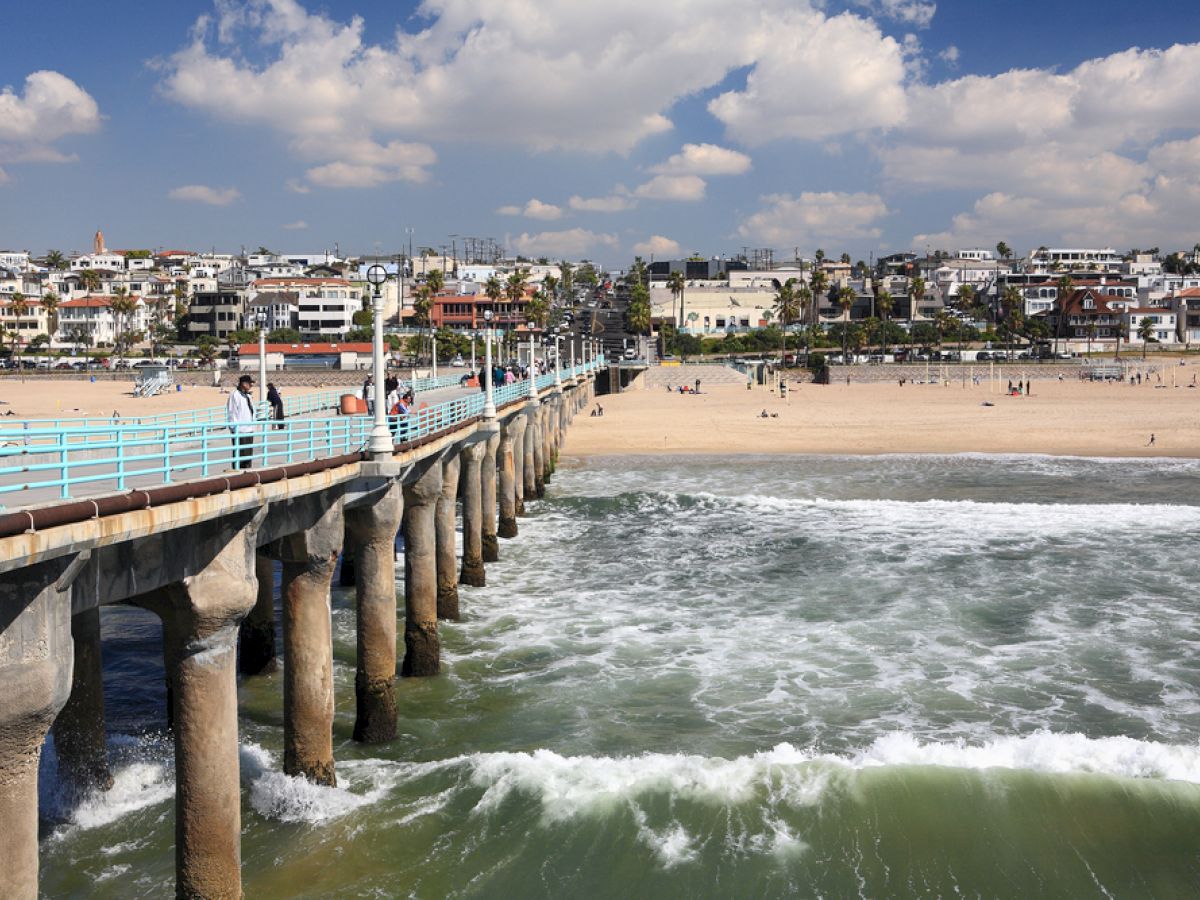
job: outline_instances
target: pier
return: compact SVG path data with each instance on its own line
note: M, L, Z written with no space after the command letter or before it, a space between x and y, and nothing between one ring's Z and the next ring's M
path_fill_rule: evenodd
M334 708L330 588L339 557L353 558L357 635L355 740L386 743L398 734L394 679L435 675L440 671L439 619L457 619L466 587L484 585L487 565L503 556L500 540L516 538L525 501L541 496L554 471L566 427L593 396L595 375L604 360L590 360L486 392L455 387L453 379L419 386L429 401L407 416L387 418L392 447L372 453L372 418L334 415L337 392L304 398L281 423L261 417L249 428L249 457L242 458L221 410L121 422L105 420L26 421L0 424L0 676L0 818L7 834L0 844L0 897L23 900L38 896L38 768L43 742L53 728L61 777L81 793L109 787L101 671L100 606L125 603L150 610L162 620L175 765L176 894L183 898L241 897L237 680L283 665L284 772L329 786L338 782L332 738ZM402 643L394 572L396 535L402 530L405 550ZM281 566L282 647L275 646L275 565ZM454 545L459 527L464 535L461 561Z

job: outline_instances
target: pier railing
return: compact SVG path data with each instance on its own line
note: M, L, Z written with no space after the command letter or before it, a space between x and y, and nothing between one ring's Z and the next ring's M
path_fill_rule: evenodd
M234 426L226 420L224 407L144 420L31 420L0 427L0 484L0 509L140 489L219 475L240 468L270 467L366 452L374 419L365 415L271 420L264 418ZM417 406L406 415L388 417L387 422L398 448L453 429L484 414L484 391L435 404L422 404L418 387ZM334 406L344 389L295 398L290 415ZM528 380L494 388L495 404L499 409L529 399ZM458 383L462 376L444 376L436 380L425 379L425 391ZM555 374L551 372L536 377L535 386L539 392L555 386ZM583 365L560 372L564 381L591 370Z

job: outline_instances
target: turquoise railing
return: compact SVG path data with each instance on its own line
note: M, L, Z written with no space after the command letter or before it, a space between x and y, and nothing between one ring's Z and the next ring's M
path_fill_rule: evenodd
M225 419L204 422L200 416L210 411L199 411L192 417L161 424L106 421L75 428L39 421L21 422L25 442L0 447L0 499L20 501L21 505L157 486L225 473L247 460L254 467L277 466L364 451L374 422L369 416L335 416L319 418L291 418L280 421L260 420L239 426L239 437L250 437L249 448L240 446ZM483 413L485 393L478 390L461 397L431 405L420 405L406 416L388 418L388 425L399 445L446 431ZM528 399L529 386L527 381L494 388L493 397L498 409ZM556 384L553 371L534 380L539 393ZM344 391L329 391L307 402L332 404ZM591 367L582 365L562 372L563 380L588 372ZM293 412L302 414L307 397L297 397Z

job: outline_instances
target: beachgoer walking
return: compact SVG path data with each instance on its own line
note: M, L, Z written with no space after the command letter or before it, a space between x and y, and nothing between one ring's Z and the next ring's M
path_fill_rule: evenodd
M366 401L368 409L368 414L374 415L374 402L373 379L373 375L368 375L363 384L361 396Z
M236 389L230 393L227 403L227 417L231 431L234 436L234 454L235 468L249 469L252 463L254 420L254 407L250 395L250 390L254 383L250 375L242 375L239 379Z
M284 406L282 398L276 387L273 383L268 383L267 399L271 409L271 417L277 424L273 427L277 430L285 428L283 421L285 417Z
M1151 446L1155 445L1156 438L1154 433L1152 433L1148 442L1147 446Z

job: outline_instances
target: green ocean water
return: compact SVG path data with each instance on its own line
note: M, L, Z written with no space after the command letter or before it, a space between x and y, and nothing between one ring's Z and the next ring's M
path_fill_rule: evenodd
M1200 877L1200 609L1194 536L1200 523L1200 465L1194 462L895 456L864 460L827 457L597 460L561 471L488 573L488 588L462 590L463 622L443 625L444 675L398 683L401 737L383 748L353 743L353 593L334 595L337 789L282 776L281 677L268 675L242 684L243 871L246 897L1195 897ZM161 897L173 892L172 747L163 729L161 652L155 620L135 610L105 609L105 685L116 787L77 806L59 797L51 745L43 770L43 891L50 897Z

